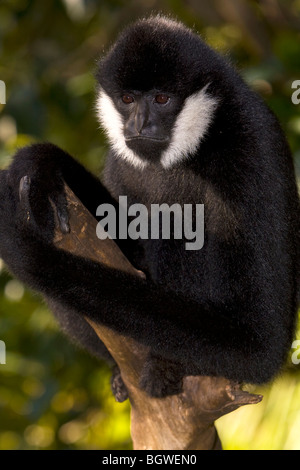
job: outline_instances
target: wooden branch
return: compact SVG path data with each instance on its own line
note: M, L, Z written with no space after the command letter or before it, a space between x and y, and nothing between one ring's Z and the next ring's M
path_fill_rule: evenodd
M142 367L148 352L148 348L132 339L121 335L102 325L90 320L86 317L101 340L106 346L119 366L123 380L127 388L131 407L131 432L134 449L138 450L200 450L221 449L221 445L214 423L220 417L246 404L255 404L261 401L262 396L246 393L238 384L231 382L224 378L200 376L193 376L185 377L183 383L183 393L161 399L152 398L139 388L139 378ZM133 267L112 240L99 240L96 235L96 220L73 194L67 186L66 191L69 207L71 232L67 234L57 233L55 239L56 246L72 253L138 276L145 275Z

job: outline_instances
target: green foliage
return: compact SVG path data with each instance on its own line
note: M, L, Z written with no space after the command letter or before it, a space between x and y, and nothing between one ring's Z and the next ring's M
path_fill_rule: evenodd
M48 140L62 147L81 161L95 173L101 170L106 150L106 142L96 120L94 108L95 86L93 74L98 56L108 47L122 28L136 18L154 11L160 11L177 17L198 30L214 47L227 54L242 72L245 78L267 101L281 121L294 153L297 168L300 161L300 107L291 102L291 83L300 78L300 57L299 53L300 25L299 20L300 0L261 2L242 0L238 2L159 0L128 1L116 0L44 0L1 0L0 7L0 79L5 81L7 93L7 105L0 105L0 167L4 168L17 148L32 142ZM32 294L8 274L1 262L0 275L0 340L5 341L7 349L6 365L0 365L0 449L131 449L129 429L129 404L115 404L110 390L108 369L71 344L60 332L51 314L38 296ZM263 389L265 398L261 404L242 409L220 420L218 427L225 448L244 449L300 449L298 408L300 400L299 370L290 368L276 383Z
M129 427L129 411L128 404L116 404L110 390L110 375L107 367L76 348L62 335L53 317L39 298L24 290L22 285L3 272L1 278L0 298L1 318L1 337L5 340L7 351L6 364L0 366L0 449L30 449L34 448L51 449L72 448L89 449L104 448L117 449L130 448Z

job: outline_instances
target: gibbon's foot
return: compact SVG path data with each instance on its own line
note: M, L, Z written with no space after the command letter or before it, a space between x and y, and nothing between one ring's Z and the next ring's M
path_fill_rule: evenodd
M122 379L121 374L119 367L116 366L114 370L113 371L111 379L111 388L117 402L124 402L127 398L128 400L128 393L125 385Z
M180 365L176 363L154 355L150 354L143 367L140 379L140 387L148 393L151 397L162 398L171 395L175 395L182 392L182 381L183 377Z

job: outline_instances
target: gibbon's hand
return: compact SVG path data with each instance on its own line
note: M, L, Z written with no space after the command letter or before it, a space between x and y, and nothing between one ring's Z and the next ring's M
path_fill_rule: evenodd
M27 175L22 177L19 184L19 195L20 211L24 210L25 224L28 224L28 227L37 228L38 232L41 236L50 234L49 229L53 227L53 217L54 222L63 233L68 233L70 229L69 226L69 219L66 199L63 188L63 181L58 173L53 178L50 185L44 186L43 182L33 179ZM42 206L39 205L42 199ZM35 199L37 193L39 197Z
M68 216L66 199L64 193L64 185L62 173L57 155L45 150L45 146L35 146L31 152L30 147L23 149L17 153L12 163L6 172L6 186L4 182L4 192L8 191L15 206L15 214L18 225L17 230L33 231L38 238L43 238L49 242L52 241L54 231L56 224L63 233L69 232Z
M11 165L5 170L0 173L0 255L12 271L22 279L26 276L28 270L40 271L44 263L41 254L47 254L47 247L51 246L56 226L64 233L69 232L69 222L66 199L64 193L64 184L60 167L57 158L51 159L51 153L43 152L44 146L35 146L33 151L28 147L19 151L16 155Z

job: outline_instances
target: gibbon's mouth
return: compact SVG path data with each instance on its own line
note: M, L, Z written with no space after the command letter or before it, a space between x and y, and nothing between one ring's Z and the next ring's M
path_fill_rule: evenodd
M134 135L136 136L125 137L125 140L126 142L142 140L145 141L155 142L166 143L169 141L169 138L158 138L146 136L140 135Z

